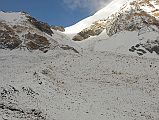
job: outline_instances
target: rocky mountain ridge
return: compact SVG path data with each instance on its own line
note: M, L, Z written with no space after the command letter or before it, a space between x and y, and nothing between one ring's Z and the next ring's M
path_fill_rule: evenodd
M150 25L156 26L159 30L159 11L158 6L159 8L159 4L158 0L135 0L137 1L132 1L127 3L121 7L121 8L117 13L113 14L107 18L105 19L99 20L93 23L92 24L91 26L83 30L73 37L73 40L77 41L81 41L86 39L92 36L98 36L102 31L106 29L106 31L107 35L111 36L117 33L125 30L128 31L136 31L146 26L152 26Z
M65 46L65 50L73 50L77 52L76 48L72 48L74 47L69 44L62 43L64 44L57 43L59 42L58 39L56 41L55 37L58 36L60 37L59 33L57 34L56 30L59 29L63 30L62 27L56 27L54 28L50 26L46 23L39 21L32 17L28 14L24 12L16 12L10 13L0 12L0 48L3 49L9 49L11 50L19 48L20 49L26 49L30 51L36 50L40 50L41 51L46 52L50 49L54 49L56 47L63 49L64 47L62 46ZM59 39L66 39L66 43L67 41L67 37L61 34L61 38Z

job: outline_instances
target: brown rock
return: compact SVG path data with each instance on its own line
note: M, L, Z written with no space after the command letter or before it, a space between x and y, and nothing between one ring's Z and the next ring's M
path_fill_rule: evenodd
M62 26L51 26L51 28L57 31L57 30L63 32L65 31L65 28Z
M51 27L46 23L39 21L38 21L34 18L30 16L27 16L28 19L31 24L35 26L35 27L41 31L46 33L51 36L52 36L53 32L51 29Z
M29 33L25 35L25 39L29 42L26 43L26 47L30 50L35 50L40 49L38 50L44 51L47 47L48 49L50 44L49 41L46 39L48 38L46 38L35 33L36 34L33 34Z
M5 49L7 48L11 50L17 48L22 42L19 38L15 33L14 30L7 25L1 22L0 23L0 48Z

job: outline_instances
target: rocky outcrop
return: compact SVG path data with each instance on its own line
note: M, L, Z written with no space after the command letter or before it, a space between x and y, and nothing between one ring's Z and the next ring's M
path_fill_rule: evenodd
M5 24L1 22L0 23L0 48L2 49L6 49L6 48L11 50L14 49L20 45L22 41L20 40L19 36L17 36L12 28Z
M143 38L139 40L144 41L146 41L144 43L140 43L140 47L141 46L144 48L146 48L144 49L151 53L155 52L158 56L159 54L159 33L156 32L156 35L152 35L156 37L152 38L151 37L151 41L149 38L143 37L141 37Z
M90 37L91 36L96 36L100 34L104 29L105 27L105 23L102 21L98 21L94 23L93 22L93 26L92 24L89 28L87 28L80 32L72 38L74 39L72 40L77 41L81 41Z
M106 20L107 21L106 24L106 29L105 27L107 34L107 35L111 36L117 33L125 30L128 31L137 31L143 28L143 27L153 25L158 27L159 29L159 23L158 25L159 21L156 18L150 15L146 12L141 10L137 11L139 10L133 10L131 11L127 11L116 14L115 17L111 17Z
M52 36L53 32L51 29L51 27L46 23L39 21L34 18L30 16L27 16L29 22L33 25L38 29L43 32L47 33L48 35Z
M39 49L39 50L47 52L46 51L46 49L48 49L50 44L46 37L44 37L35 33L36 34L34 34L29 33L25 35L25 37L26 41L25 39L27 49L31 50L35 50Z
M62 26L51 26L51 29L55 29L53 30L64 32L65 30L66 29Z
M63 45L59 47L62 48L64 50L71 50L75 52L75 53L79 53L76 49L67 45Z
M35 33L36 34L31 34L30 32L26 34L21 36L21 39L20 36L19 37L18 33L22 33L24 28L21 26L15 26L11 27L6 24L1 22L0 25L0 48L3 49L8 49L12 50L12 49L24 47L28 49L29 50L40 50L46 52L46 51L49 47L50 44L47 38L43 36L39 35ZM24 29L26 30L29 28Z
M153 53L153 52L157 54L158 56L159 54L159 31L157 31L157 27L155 30L154 26L148 26L150 27L145 27L139 30L138 35L139 43L138 43L130 48L129 51L132 52L136 52L139 56L140 54L140 56L145 54L148 53Z
M141 56L147 53L147 52L151 53L155 52L158 56L159 54L159 41L157 40L153 41L147 41L147 42L143 44L139 43L141 44L136 44L136 45L131 47L129 50L131 52L135 52L140 56Z

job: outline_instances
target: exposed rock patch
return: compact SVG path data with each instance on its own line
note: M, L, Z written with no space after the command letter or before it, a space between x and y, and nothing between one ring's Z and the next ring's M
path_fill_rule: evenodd
M51 29L51 27L46 23L39 21L34 18L30 16L27 16L29 22L33 25L38 29L43 32L47 33L48 35L52 36L53 32Z
M29 33L25 35L26 43L26 47L30 50L35 50L39 49L39 50L43 51L48 48L49 48L50 43L49 42L46 37L41 36L35 33L36 34L34 34Z
M75 53L79 53L76 49L67 45L64 45L59 47L62 48L64 50L71 50L75 52Z
M153 31L153 29L148 28L146 29L151 31L144 31L146 30L138 31L142 33L138 34L139 36L140 43L136 44L136 45L131 47L129 50L131 52L137 52L137 54L141 56L142 55L146 54L147 53L153 53L153 52L157 54L158 56L159 54L159 35L157 31ZM149 35L146 35L147 34Z
M35 50L40 49L38 50L44 51L48 48L49 48L50 43L49 42L46 37L44 37L35 33L36 34L31 34L29 31L29 33L22 36L20 40L20 38L18 34L17 36L17 32L20 33L25 32L23 31L27 31L28 28L24 28L21 26L13 26L13 28L12 28L6 24L4 23L0 23L0 48L3 49L8 49L12 50L16 48L26 47L27 49L31 50ZM26 30L23 30L24 29Z
M87 28L80 32L72 38L74 39L72 40L77 41L81 41L90 37L91 36L97 36L98 35L104 30L105 26L103 21L98 21L94 23L93 22L93 26L92 24L89 28Z
M59 31L64 32L65 30L66 29L62 26L51 26L51 28L57 31Z
M159 55L159 41L157 40L153 41L148 41L144 44L142 44L143 47L151 53L155 52L155 53Z
M0 48L2 49L6 49L7 48L11 50L14 49L20 45L22 41L20 39L15 33L13 29L7 25L1 22L0 23Z

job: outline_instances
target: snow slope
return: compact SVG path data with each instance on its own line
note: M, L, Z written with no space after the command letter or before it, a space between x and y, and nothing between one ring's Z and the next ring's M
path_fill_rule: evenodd
M32 53L16 50L9 52L5 50L1 50L0 59L0 94L0 119L15 120L81 120L135 120L147 120L145 119L155 120L159 120L159 114L158 110L159 104L158 102L159 98L158 78L159 70L159 59L154 59L142 58L131 56L127 56L120 54L116 54L109 52L89 52L82 55L74 54L64 51L50 51L45 54L39 53Z
M67 27L66 26L65 31L64 33L69 34L74 34L79 32L88 27L94 22L101 19L105 19L119 10L122 6L128 2L133 1L131 0L114 0L110 3L104 8L95 13L94 15L87 18L79 22L72 26Z

